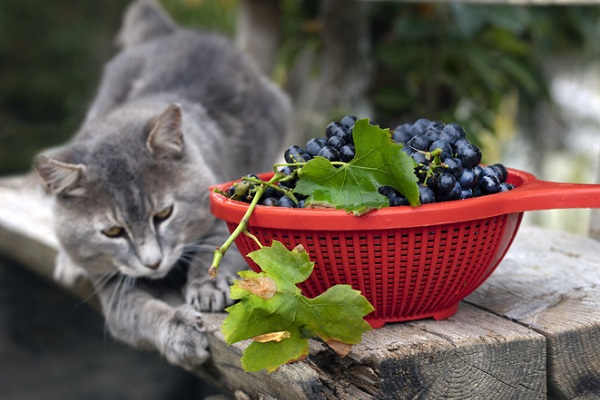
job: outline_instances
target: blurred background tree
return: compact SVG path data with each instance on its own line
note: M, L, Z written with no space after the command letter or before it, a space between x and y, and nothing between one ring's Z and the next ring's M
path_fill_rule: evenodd
M79 127L88 106L95 94L104 64L115 52L114 37L120 26L122 14L129 0L114 0L103 2L92 0L54 0L50 3L33 0L2 0L0 7L0 175L22 172L29 169L34 155L44 148L60 144L69 139ZM182 25L199 26L231 34L235 31L237 0L204 1L200 0L163 0L164 5Z

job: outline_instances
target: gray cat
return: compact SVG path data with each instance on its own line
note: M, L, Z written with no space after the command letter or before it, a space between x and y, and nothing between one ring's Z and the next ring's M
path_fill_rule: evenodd
M256 71L255 67L223 37L178 28L154 1L143 0L133 3L126 13L119 39L123 49L106 67L100 88L81 128L69 144L36 157L34 168L44 185L54 196L55 229L60 243L54 277L65 283L73 283L84 275L92 282L101 302L108 329L114 337L135 347L159 350L171 363L190 369L208 359L206 336L202 328L200 311L219 311L230 303L228 295L230 279L244 264L240 256L230 251L219 269L219 278L211 281L207 274L213 251L228 236L224 225L213 218L209 212L208 189L211 184L238 178L248 173L270 170L283 142L288 123L289 105L286 97ZM187 273L185 285L181 288L185 301L173 305L158 298L159 282L168 281L168 276Z

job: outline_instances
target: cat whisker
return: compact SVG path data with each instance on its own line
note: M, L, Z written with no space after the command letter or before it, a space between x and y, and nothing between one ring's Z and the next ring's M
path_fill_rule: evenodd
M100 293L104 287L114 276L118 274L118 271L112 271L105 274L100 275L92 279L91 278L92 288L92 292L81 300L77 305L80 306L88 302L93 298L100 294Z

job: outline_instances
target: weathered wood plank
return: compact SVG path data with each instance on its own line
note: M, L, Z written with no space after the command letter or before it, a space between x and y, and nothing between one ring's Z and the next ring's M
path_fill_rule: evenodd
M600 392L600 242L589 238L561 232L551 232L538 228L527 228L521 232L502 264L482 286L467 299L471 303L528 327L544 335L547 340L548 378L548 389L553 398L599 398Z
M226 385L249 394L254 398L267 394L276 398L313 399L368 399L372 398L393 399L421 398L434 399L458 398L463 399L546 399L546 380L545 337L530 330L464 303L459 313L445 321L426 320L401 324L393 324L365 334L362 343L355 346L348 356L341 359L324 345L317 342L312 343L311 356L307 361L282 367L274 373L244 374L239 363L242 345L226 346L218 329L223 318L221 314L207 316L207 323L215 332L211 342L211 351L214 358L212 368L218 372L217 377Z

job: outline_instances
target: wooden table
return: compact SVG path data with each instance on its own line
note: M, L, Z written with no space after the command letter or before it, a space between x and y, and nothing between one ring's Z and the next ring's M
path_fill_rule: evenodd
M591 399L600 397L600 242L584 237L524 225L503 262L489 279L462 303L457 314L444 321L427 320L389 325L364 335L364 340L344 359L337 358L325 345L315 341L311 342L311 356L305 361L285 366L273 373L248 374L242 371L239 361L243 344L226 346L219 329L224 314L206 314L206 324L210 330L211 361L198 370L197 374L236 394L237 399L544 399ZM57 242L50 227L49 203L25 178L0 180L0 250L42 276L51 278ZM84 285L69 289L83 296L89 293L89 286Z

